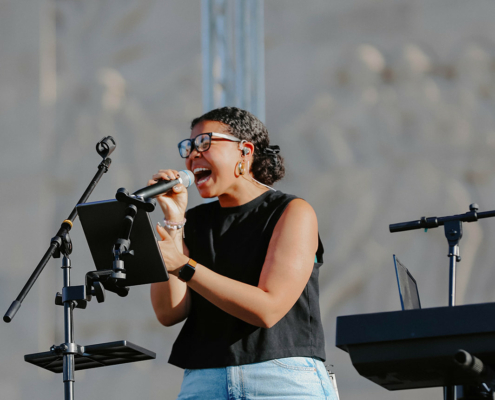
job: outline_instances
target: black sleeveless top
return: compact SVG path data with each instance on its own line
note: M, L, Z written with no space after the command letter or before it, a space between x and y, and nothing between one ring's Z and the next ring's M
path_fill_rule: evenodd
M323 248L320 239L312 274L301 296L289 312L277 323L269 329L258 327L245 322L223 311L194 291L190 289L192 302L191 311L173 347L169 362L181 368L193 369L222 367L247 364L279 358L301 356L325 359L324 340L319 308L318 270L322 263ZM269 190L247 204L222 209L218 201L201 205L189 210L186 216L185 241L192 259L217 273L253 286L257 286L271 237L275 226L290 201L297 197L277 191Z

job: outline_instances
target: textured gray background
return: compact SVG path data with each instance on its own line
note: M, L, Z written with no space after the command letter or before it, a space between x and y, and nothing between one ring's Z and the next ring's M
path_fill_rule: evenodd
M465 212L471 202L478 202L482 211L495 209L495 110L495 4L489 1L425 0L267 0L265 6L267 123L273 142L280 145L287 164L287 177L276 187L306 198L317 211L326 258L321 277L321 299L329 363L335 365L342 399L440 399L441 389L389 392L358 376L346 353L334 347L336 316L399 309L391 254L396 253L417 279L424 307L441 306L447 303L448 262L447 247L442 230L389 234L388 223ZM0 222L0 256L0 308L4 313L40 259L61 221L66 218L100 163L93 145L105 135L114 135L118 144L113 163L90 200L111 199L119 186L134 190L144 186L150 175L159 168L183 166L174 144L187 135L189 121L201 113L200 1L4 0L0 1ZM110 293L105 304L90 303L87 310L75 312L76 340L80 345L125 339L158 352L158 360L76 373L76 398L136 399L174 399L180 388L181 371L167 364L168 353L180 327L164 328L156 321L149 302L149 287L135 287L124 300ZM53 305L54 293L62 287L59 262L51 260L11 325L0 324L0 398L11 400L63 398L62 377L24 363L23 354L48 350L50 345L63 342L62 310ZM465 224L458 278L458 303L494 302L495 221L484 220L476 224ZM79 224L74 227L73 284L81 284L85 273L94 267ZM191 189L191 206L200 203L197 192Z

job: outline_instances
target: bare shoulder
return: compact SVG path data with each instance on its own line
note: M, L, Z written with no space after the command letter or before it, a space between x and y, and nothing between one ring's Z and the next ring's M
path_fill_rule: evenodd
M298 198L291 201L288 205L284 211L282 215L282 219L288 220L292 222L297 222L306 221L306 223L316 223L316 214L312 206L306 201Z
M294 199L289 203L275 227L274 233L276 237L280 234L290 235L292 237L302 238L301 236L317 234L318 230L318 224L316 214L311 205L303 199Z

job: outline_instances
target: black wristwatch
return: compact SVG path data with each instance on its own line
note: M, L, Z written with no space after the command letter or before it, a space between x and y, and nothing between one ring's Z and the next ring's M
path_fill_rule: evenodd
M197 264L197 262L192 259L189 259L189 260L179 271L178 277L181 281L186 282L190 280L194 274L196 270L195 268Z

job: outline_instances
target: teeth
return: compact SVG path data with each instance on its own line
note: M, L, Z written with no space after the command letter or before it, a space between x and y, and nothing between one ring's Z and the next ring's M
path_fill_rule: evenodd
M210 177L211 176L208 176L198 181L197 182L198 186L199 185L207 181Z
M199 172L206 171L210 171L210 169L204 168L195 168L193 171L194 175L195 174Z

